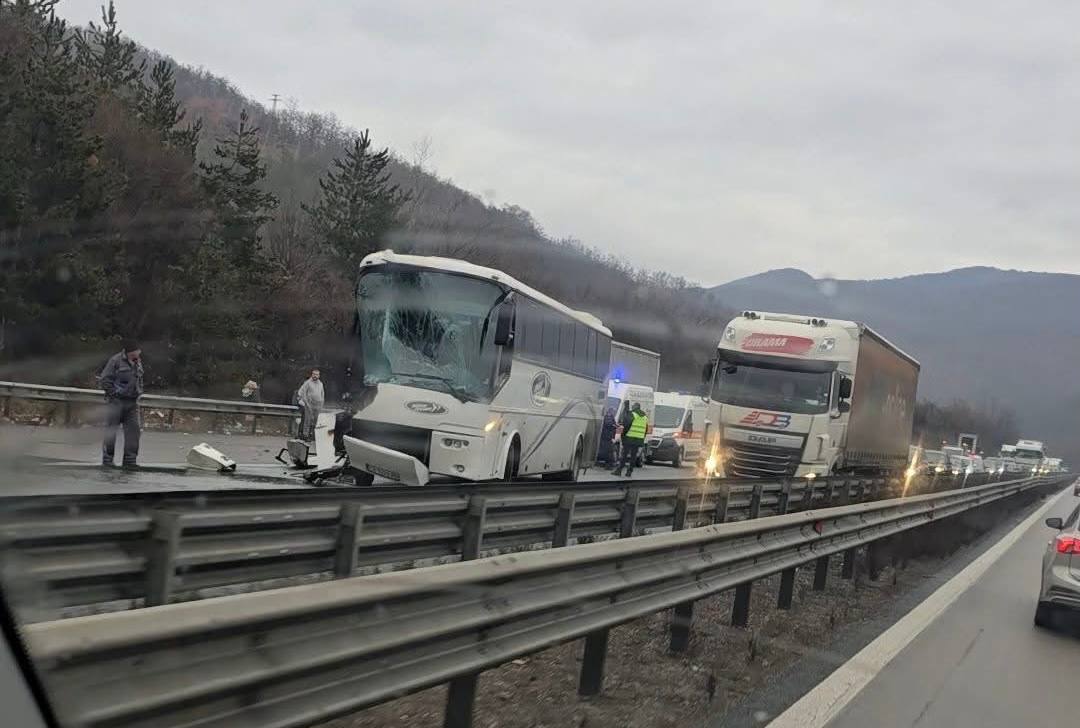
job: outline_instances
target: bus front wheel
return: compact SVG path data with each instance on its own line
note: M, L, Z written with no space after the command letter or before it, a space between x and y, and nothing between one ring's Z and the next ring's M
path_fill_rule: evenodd
M519 466L519 445L516 438L512 443L506 457L506 461L504 467L503 480L506 482L511 482L517 479Z

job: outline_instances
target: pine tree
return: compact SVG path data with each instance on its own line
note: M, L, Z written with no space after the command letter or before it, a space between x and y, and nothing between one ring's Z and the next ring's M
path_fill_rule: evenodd
M247 264L258 254L259 228L271 218L271 212L277 204L276 196L260 189L260 184L266 176L266 166L261 160L261 151L257 128L250 125L247 111L242 109L238 125L229 137L219 138L213 152L213 161L199 163L203 187L212 202L216 212L220 238L234 263Z
M175 80L172 64L162 58L152 67L148 83L141 86L138 101L138 111L143 122L160 134L161 141L165 146L186 150L194 160L203 121L199 119L180 128L187 114L175 94Z
M386 169L390 161L388 148L378 152L372 151L369 133L365 129L347 148L344 158L335 158L331 169L319 181L321 195L317 206L304 208L311 217L321 242L326 245L334 257L346 265L348 270L353 269L365 255L378 249L386 233L392 229L398 212L409 196L396 185L390 183L390 176Z
M145 60L137 61L138 50L136 42L123 38L119 30L114 3L110 0L107 6L102 6L102 26L90 22L85 30L76 30L74 35L80 63L89 75L102 90L122 93L140 87L146 64Z

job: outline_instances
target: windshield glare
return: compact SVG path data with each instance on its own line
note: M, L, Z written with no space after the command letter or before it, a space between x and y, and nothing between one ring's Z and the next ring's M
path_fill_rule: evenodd
M680 407L665 405L656 405L654 409L653 426L657 428L675 428L680 426L683 419L684 409Z
M822 413L828 411L831 377L831 372L806 372L733 364L721 361L713 395L716 400L727 404L805 414Z
M490 398L495 358L493 309L504 293L496 284L464 276L420 269L374 268L359 277L356 296L362 368L365 384L387 382L446 392L460 398L479 400Z

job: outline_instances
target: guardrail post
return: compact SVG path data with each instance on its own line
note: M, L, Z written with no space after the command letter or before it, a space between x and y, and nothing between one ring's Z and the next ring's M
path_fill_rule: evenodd
M875 540L868 543L866 551L866 557L868 576L871 581L877 581L880 575L881 545L879 541Z
M746 627L748 624L752 586L752 582L747 582L736 586L731 618L731 626Z
M576 494L568 491L561 494L556 514L552 544L553 548L563 547L567 545L571 534L571 524L575 507Z
M358 552L358 540L362 531L363 519L363 513L358 503L345 503L341 506L339 518L338 538L335 554L335 576L342 578L350 576L356 568Z
M444 728L471 728L473 720L473 712L479 675L479 671L453 678L448 684L447 703L444 719ZM487 509L486 497L473 495L469 500L463 528L461 561L479 559L483 544L483 533Z
M473 722L474 706L478 683L479 673L472 673L451 679L448 685L447 701L444 719L444 728L471 728Z
M258 423L258 415L252 415L252 419L251 434L254 435L257 433Z
M609 631L605 629L588 634L585 639L584 653L578 691L580 696L590 696L600 694L602 687Z
M792 607L793 595L796 572L795 568L782 570L777 609L788 610Z
M169 408L167 412L167 417L166 421L169 429L172 430L174 426L174 420L175 408Z
M609 631L605 628L586 635L585 639L584 652L579 682L579 696L590 696L599 694L602 689ZM622 505L619 534L619 538L633 537L641 492L636 488L629 488Z
M786 610L791 608L796 570L795 566L782 571L778 602L778 608ZM790 502L790 494L792 483L789 478L785 478L782 483L778 503L777 511L778 515L784 515L788 513Z
M763 484L757 483L753 486L749 506L749 519L755 519L759 517L760 513L761 503L763 491Z
M790 478L785 478L781 483L781 489L778 496L777 511L778 516L788 513L790 501L790 495L792 484Z
M694 601L688 601L677 605L673 608L672 619L670 627L670 652L684 652L688 646L694 605ZM672 531L683 530L686 526L689 495L689 486L680 486L677 492Z
M816 560L814 578L812 587L814 591L823 591L826 587L829 565L829 556L825 555L820 557Z
M11 413L11 407L12 397L4 397L3 412L3 416L8 419L10 419Z
M752 582L747 582L736 586L731 618L731 625L745 628L748 624L752 587ZM755 519L759 517L763 490L763 484L759 482L754 484L750 499L749 512L749 519Z
M147 558L147 580L145 602L147 606L159 606L169 603L171 597L175 575L176 561L182 529L181 513L176 512L156 511L152 513L151 528Z
M627 492L621 508L621 516L619 534L620 539L633 536L636 523L636 519L640 498L640 491L635 488L630 488Z
M684 485L677 489L673 514L672 530L677 531L685 528L688 513L689 497L689 487Z
M472 495L469 500L463 529L461 561L478 559L482 550L483 534L487 508L486 498L478 495Z
M726 522L728 513L730 493L730 487L726 484L720 484L717 489L716 500L716 504L713 519L713 524L720 524Z
M67 426L71 424L72 418L72 401L64 401L64 425Z
M855 557L856 555L854 547L843 551L843 558L841 576L844 579L851 579L854 577Z

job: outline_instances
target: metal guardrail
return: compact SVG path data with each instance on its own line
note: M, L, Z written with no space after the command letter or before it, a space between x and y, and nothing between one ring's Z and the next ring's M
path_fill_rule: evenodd
M747 519L811 507L879 499L889 494L886 479L846 477L812 480L733 480L704 483L698 480L641 480L603 483L483 484L405 488L398 487L348 488L13 497L4 499L0 515L0 543L5 544L7 577L18 585L11 596L26 620L54 619L68 607L123 600L150 605L200 597L200 590L238 585L259 586L256 582L291 577L327 579L521 550L609 536L630 535L687 524L693 526ZM909 492L929 489L924 482Z
M753 581L781 572L781 602L787 585L789 607L795 567L814 561L824 576L831 554L852 554L856 548L1032 489L1057 485L1054 479L1026 479L925 495L802 512L544 552L530 552L415 570L34 625L24 627L24 636L64 723L92 728L195 726L306 727L422 689L449 682L446 724L452 728L469 726L479 672L572 639L586 638L579 693L599 692L609 628L672 607L672 648L685 647L694 601L736 588L736 611Z
M144 394L139 401L141 407L167 410L170 424L174 410L184 410L225 414L252 415L256 417L296 417L299 411L297 406L227 400L208 399L156 394ZM4 416L10 416L10 400L19 399L65 402L65 423L70 423L72 415L71 404L102 404L106 401L102 391L92 389L0 381L0 396L4 401Z

